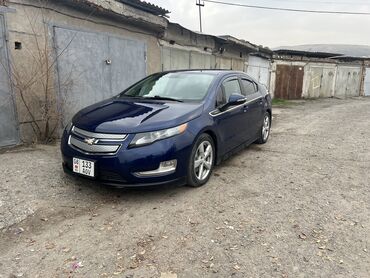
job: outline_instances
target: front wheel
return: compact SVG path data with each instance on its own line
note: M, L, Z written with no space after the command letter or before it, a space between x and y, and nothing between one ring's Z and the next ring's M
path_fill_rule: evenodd
M192 187L198 187L204 185L209 179L211 175L213 168L215 157L215 150L214 143L211 136L207 134L201 134L198 138L193 146L189 161L188 170L188 175L187 184Z
M271 117L269 113L267 111L264 116L264 118L262 126L259 132L260 137L259 138L256 142L259 144L263 144L267 142L270 134L271 122Z

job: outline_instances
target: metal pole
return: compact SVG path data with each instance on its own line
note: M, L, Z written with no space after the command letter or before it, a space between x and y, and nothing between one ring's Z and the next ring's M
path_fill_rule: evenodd
M204 3L201 3L201 0L197 0L196 3L196 4L199 8L199 13L200 29L201 34L202 32L202 23L201 12L201 8L204 7Z

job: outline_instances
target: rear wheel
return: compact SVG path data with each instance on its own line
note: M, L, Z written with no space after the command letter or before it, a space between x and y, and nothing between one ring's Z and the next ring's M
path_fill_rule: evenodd
M207 134L203 134L198 137L196 142L193 147L189 161L188 170L188 178L187 182L189 186L194 187L198 187L204 185L209 179L211 175L213 168L215 157L215 150L214 143L212 137Z
M264 118L262 126L259 133L260 135L259 139L256 142L259 144L263 144L267 142L270 134L271 122L271 117L269 113L267 111L264 116Z

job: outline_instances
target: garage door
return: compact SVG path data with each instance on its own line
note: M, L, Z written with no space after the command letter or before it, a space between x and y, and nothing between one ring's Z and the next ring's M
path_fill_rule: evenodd
M61 112L63 125L67 124L76 112L82 108L102 100L116 95L132 84L146 76L146 43L139 41L125 39L98 33L78 31L55 27L54 32L56 50L58 57L57 63L59 87L59 108Z
M335 75L335 66L309 66L309 72L308 76L309 80L307 96L305 97L309 98L332 97L334 94L333 88L334 90Z
M256 56L249 56L247 70L247 74L253 77L257 80L262 84L263 84L268 88L269 88L270 74L270 61Z
M365 96L370 96L370 68L366 68L364 87L364 92Z
M304 68L300 66L282 65L278 65L276 71L275 97L275 98L288 99L300 99L302 96L302 92L304 72Z
M359 96L360 94L361 72L361 68L359 67L342 66L338 66L336 79L335 96L338 97L348 97Z
M19 140L18 133L17 123L15 113L14 104L11 92L11 89L8 76L8 61L7 54L5 36L4 19L2 15L0 15L0 147L17 144Z

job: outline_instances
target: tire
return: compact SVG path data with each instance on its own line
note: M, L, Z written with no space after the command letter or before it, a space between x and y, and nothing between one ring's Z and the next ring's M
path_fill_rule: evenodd
M256 142L256 143L260 144L264 144L268 141L270 133L271 123L271 117L269 113L267 111L264 116L262 125L259 132L259 137Z
M205 133L199 136L193 146L188 165L188 170L187 185L191 187L199 187L205 184L209 179L212 173L213 167L214 167L215 155L216 154L213 140L211 136Z

